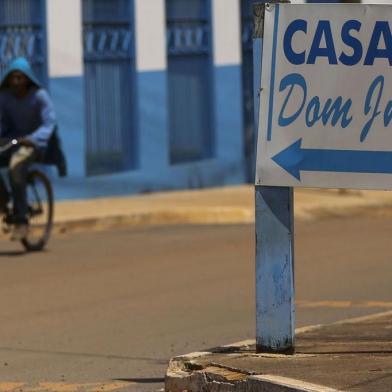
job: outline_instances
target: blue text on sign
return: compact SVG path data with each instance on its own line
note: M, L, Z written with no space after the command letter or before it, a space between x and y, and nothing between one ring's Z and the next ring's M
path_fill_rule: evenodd
M284 127L291 125L304 111L306 127L311 127L320 122L325 126L329 124L334 127L338 125L342 128L348 127L354 118L350 113L352 106L352 99L343 100L341 96L334 99L329 98L322 104L318 96L314 96L307 103L307 84L305 78L301 75L297 73L292 73L285 76L281 81L279 88L280 92L288 91L278 116L278 122L279 126ZM363 107L363 112L367 120L361 131L360 138L361 142L365 141L376 119L383 113L383 123L385 127L389 126L392 121L392 100L387 101L385 108L381 108L381 101L384 90L385 79L383 75L379 75L373 81L369 87ZM293 93L294 88L300 89L302 96L302 100L294 100L297 104L296 110L292 113L287 113L287 107Z
M299 52L294 51L292 44L293 38L295 34L308 34L308 21L301 19L295 19L287 28L284 35L284 52L287 59L290 63L295 65L310 64L315 64L318 58L326 58L331 65L336 65L339 63L349 66L357 65L364 58L363 64L369 66L374 64L375 59L387 59L392 67L392 35L389 22L385 21L377 21L374 26L370 40L366 48L366 53L364 57L364 48L362 42L354 36L354 32L360 32L362 24L359 20L349 20L343 24L340 33L340 40L349 48L348 53L344 50L337 55L330 20L320 20L317 25L309 50L304 49L303 51Z

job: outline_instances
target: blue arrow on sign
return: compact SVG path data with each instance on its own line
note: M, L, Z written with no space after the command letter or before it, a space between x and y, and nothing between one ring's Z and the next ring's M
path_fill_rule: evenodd
M301 171L326 172L359 173L367 173L392 174L392 151L377 151L343 150L313 149L309 149L301 148L302 137L288 147L272 157L272 160L298 180L302 180L300 176Z

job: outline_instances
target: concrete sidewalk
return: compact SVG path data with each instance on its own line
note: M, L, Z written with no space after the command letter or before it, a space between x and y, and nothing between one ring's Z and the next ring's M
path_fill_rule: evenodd
M56 202L55 211L55 232L90 229L98 230L133 225L199 224L237 224L254 222L254 187L249 185L187 191L165 192L123 197L101 198L76 201ZM379 214L389 214L392 206L392 192L380 191L347 191L343 193L337 190L299 189L295 191L295 219L315 219L327 216L346 216L360 213Z
M317 326L298 330L296 336L296 354L290 355L256 354L253 341L242 342L201 353L194 353L172 359L166 376L165 391L170 392L194 392L198 391L209 392L282 392L305 391L309 392L348 391L365 391L390 392L392 388L392 311L381 314L354 319L323 326Z

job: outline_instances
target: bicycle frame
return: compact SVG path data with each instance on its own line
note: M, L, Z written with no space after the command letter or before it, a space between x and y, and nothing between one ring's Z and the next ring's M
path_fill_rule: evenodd
M30 167L28 170L26 186L32 192L33 198L33 202L28 201L28 206L29 234L20 240L27 251L35 251L42 250L48 241L53 221L53 193L50 181L46 174L41 170ZM4 210L0 213L3 217L3 231L8 233L14 223L13 213L7 204ZM4 144L0 146L0 155L6 153L14 147L20 145L19 141L15 139L11 139ZM34 234L38 228L42 228L42 233L38 237ZM35 220L37 217L39 221L41 215L45 218L44 222L40 223ZM44 191L44 198L41 198L39 188ZM36 230L32 230L31 221L37 222L33 226Z

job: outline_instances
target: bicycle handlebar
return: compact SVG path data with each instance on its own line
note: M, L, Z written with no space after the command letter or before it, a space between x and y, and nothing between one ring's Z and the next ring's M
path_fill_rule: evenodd
M0 154L5 152L12 148L14 146L15 146L20 143L19 142L17 139L12 139L5 144L1 146L0 147Z

